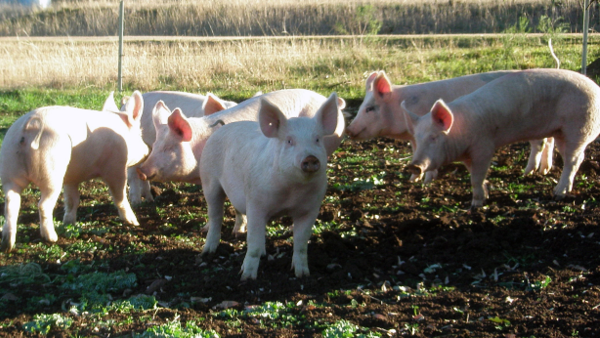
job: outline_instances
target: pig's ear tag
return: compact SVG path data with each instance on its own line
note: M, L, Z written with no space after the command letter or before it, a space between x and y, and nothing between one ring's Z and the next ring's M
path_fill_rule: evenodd
M449 133L453 124L453 115L450 110L442 100L438 100L434 105L431 112L433 121L434 124L440 128L443 133Z

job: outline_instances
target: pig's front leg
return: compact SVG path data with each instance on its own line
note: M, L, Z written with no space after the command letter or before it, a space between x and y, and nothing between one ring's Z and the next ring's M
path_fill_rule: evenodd
M317 208L316 210L298 217L294 217L293 232L294 245L293 250L292 267L294 268L296 277L309 276L308 257L307 253L309 240L312 233L312 227L314 224L318 215L319 209Z
M538 172L544 175L548 174L552 168L553 162L554 139L554 138L550 137L545 139L544 140L544 149L541 157L541 161L539 167Z
M253 279L257 279L257 273L261 257L266 254L266 247L265 243L266 239L266 226L267 218L264 210L261 210L260 206L248 205L247 214L247 252L242 265L241 272L242 273L241 280Z
M107 184L111 193L114 202L118 210L119 215L122 220L126 223L133 225L140 225L126 197L127 184L126 186L127 177L125 169L123 172L116 173L113 175L106 175L102 178Z
M127 168L127 179L129 187L129 198L132 206L137 207L142 204L142 196L146 202L154 202L150 187L150 182L146 181L142 181L138 176L136 169L138 165Z
M0 250L6 252L12 250L16 241L17 223L21 202L21 198L20 194L23 189L17 185L13 185L8 182L4 182L5 200L5 222L2 231L2 243L0 247Z
M524 172L525 176L530 174L537 169L540 168L540 164L541 164L545 146L545 140L530 140L530 153L527 165Z
M473 209L481 207L485 199L489 197L486 185L486 180L485 180L491 161L493 155L492 151L491 154L481 154L477 156L474 156L470 162L465 162L471 175L471 182L473 193L473 197L471 207Z
M76 224L76 214L77 210L80 200L80 193L78 189L78 184L68 184L64 183L64 205L65 203L64 209L65 211L63 219L63 224Z

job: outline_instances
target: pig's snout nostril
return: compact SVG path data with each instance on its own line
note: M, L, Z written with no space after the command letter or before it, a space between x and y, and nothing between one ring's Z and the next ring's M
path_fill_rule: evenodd
M408 171L412 174L416 175L420 175L422 173L422 169L420 167L413 164L411 164L406 167L407 171Z
M310 155L311 156L307 156L303 161L302 160L301 167L304 172L311 173L318 171L320 167L320 163L318 159L314 156Z
M146 181L148 179L147 175L143 173L141 169L138 167L137 169L136 167L136 171L138 175L138 176L141 180Z

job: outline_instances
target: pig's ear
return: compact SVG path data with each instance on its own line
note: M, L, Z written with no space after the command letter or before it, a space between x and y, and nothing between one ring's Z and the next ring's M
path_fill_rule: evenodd
M263 95L263 92L262 91L258 91L251 97L257 97Z
M265 136L271 138L275 138L285 134L287 130L287 119L286 117L277 106L265 99L261 99L258 117L259 117L259 123L261 130Z
M139 91L134 91L131 97L127 101L125 107L125 112L132 117L134 121L140 121L143 111L144 103L142 95Z
M366 92L372 91L373 89L373 83L379 72L375 71L376 72L372 72L368 77L366 81Z
M384 97L388 95L392 92L392 88L391 90L392 85L390 81L387 77L385 73L386 72L381 71L377 76L374 81L373 86L373 90L377 97Z
M168 124L169 128L172 132L180 137L183 142L189 142L192 137L192 130L188 120L183 114L180 108L175 108L171 114L168 119Z
M207 93L207 96L202 108L204 112L204 116L207 116L223 110L226 109L223 105L221 101L213 94L211 93Z
M338 97L337 100L338 109L341 110L342 110L346 107L346 103L344 99L340 97Z
M337 127L338 121L338 114L339 110L338 105L338 98L336 93L334 91L330 96L319 109L316 115L316 117L320 122L322 126L324 135L330 135L334 133Z
M420 117L409 110L406 107L405 101L402 101L401 106L403 110L404 114L404 117L408 131L411 135L414 135L414 126L417 124Z
M116 105L114 99L114 91L111 91L111 92L108 97L105 101L102 108L102 111L116 112L120 111Z
M161 125L167 124L168 118L171 114L171 112L167 106L166 106L162 100L159 100L155 105L152 111L152 115L153 123L157 131Z
M443 132L447 134L450 130L453 124L453 120L454 118L452 113L442 99L441 99L436 102L432 108L431 113L432 118L434 125L437 125Z

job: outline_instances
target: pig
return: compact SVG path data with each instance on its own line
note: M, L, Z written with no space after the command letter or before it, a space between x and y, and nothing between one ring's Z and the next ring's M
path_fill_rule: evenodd
M200 158L205 144L211 135L224 124L243 120L257 121L261 99L268 99L271 103L276 104L286 117L313 116L327 98L315 92L303 89L286 89L272 92L256 96L243 102L236 106L216 113L199 118L186 118L180 109L174 109L172 113L165 104L159 101L153 111L153 119L156 132L156 141L149 156L143 164L137 168L139 179L164 182L169 181L175 181L201 184L199 168ZM342 110L345 106L345 101L338 97L338 123L334 134L325 137L324 141L328 156L332 154L341 144L345 127L345 122ZM236 221L233 231L236 236L245 231L245 217L236 210Z
M413 85L399 86L392 85L384 71L372 72L366 80L366 95L355 118L347 128L346 132L352 139L363 140L379 137L388 137L400 140L409 140L414 152L415 148L415 143L405 124L404 113L400 106L403 101L410 111L420 116L425 115L436 101L440 98L448 102L470 93L493 80L516 71L496 71ZM525 176L537 169L544 174L548 173L552 166L553 139L546 140L531 140L531 151L525 172ZM428 183L437 176L437 170L425 172L424 183ZM410 181L419 181L421 176L412 175Z
M214 253L220 241L224 202L227 197L238 212L247 215L247 252L241 268L241 280L256 279L260 257L266 254L265 243L266 223L273 217L285 214L292 216L294 242L292 262L296 277L309 276L307 253L308 241L326 191L327 179L326 173L327 153L324 140L325 136L334 134L337 128L339 111L337 94L333 93L323 104L312 117L289 117L285 115L302 115L285 113L265 97L261 98L257 121L240 121L226 124L213 134L207 141L200 159L200 173L203 191L208 207L208 235L201 254Z
M63 185L64 189L65 212L63 220L65 224L75 223L79 197L78 185L82 182L99 177L108 185L120 217L124 222L135 225L139 223L126 197L126 168L143 160L149 154L149 148L141 139L140 120L143 110L143 101L140 93L136 91L123 112L116 110L113 94L110 95L101 111L88 110L69 107L57 106L38 108L20 117L7 131L0 152L0 176L5 196L5 221L2 232L1 251L11 251L16 241L17 222L22 191L31 183L39 187L41 194L39 205L41 238L46 241L55 242L58 238L53 222L53 210Z
M142 137L148 146L152 147L156 137L154 126L152 119L152 110L158 101L163 101L166 105L174 107L179 107L185 112L187 117L199 117L212 114L219 111L236 106L237 102L222 100L210 92L205 96L197 94L173 91L155 91L142 94L144 102L144 111L142 115L141 123ZM128 169L129 198L132 206L139 206L142 202L142 198L149 202L153 201L149 182L145 182L139 179L137 172L138 164Z
M176 181L200 184L199 162L202 151L207 140L212 134L224 124L236 121L257 121L260 103L263 98L277 105L287 117L307 116L312 117L327 98L319 94L305 89L286 89L272 92L254 97L245 101L234 107L209 115L199 118L186 118L180 109L175 109L172 113L164 103L157 104L153 112L153 119L156 132L156 141L148 158L138 169L138 174L143 180L160 181ZM329 156L339 147L342 140L345 126L344 117L341 109L345 108L345 102L342 98L338 98L338 126L335 133L325 138L325 145Z
M600 88L590 79L573 71L553 69L533 69L513 73L497 79L473 92L446 104L442 99L436 102L429 113L421 117L405 108L405 121L416 142L416 149L408 170L415 174L439 168L443 164L458 160L463 162L470 172L473 192L471 208L481 207L488 193L484 181L496 148L519 141L552 137L564 163L560 180L554 190L554 198L561 199L572 190L573 179L583 159L586 146L595 139L600 131Z

